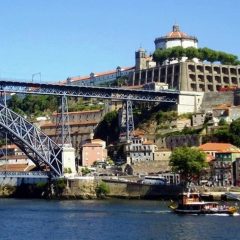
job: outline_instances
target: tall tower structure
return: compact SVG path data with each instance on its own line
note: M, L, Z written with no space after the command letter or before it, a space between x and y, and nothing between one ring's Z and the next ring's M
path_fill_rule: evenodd
M146 67L147 55L145 49L141 48L139 48L135 53L135 64L136 70L138 70L145 69Z

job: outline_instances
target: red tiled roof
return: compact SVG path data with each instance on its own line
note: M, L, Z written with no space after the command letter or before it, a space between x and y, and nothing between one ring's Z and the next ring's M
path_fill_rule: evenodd
M223 104L219 105L213 108L213 110L227 110L232 106L227 104L226 104Z
M228 143L206 143L204 144L199 146L199 149L203 151L208 151L225 152L240 152L240 149L233 145Z
M89 80L90 78L89 74L88 76L80 76L70 77L70 79L72 82L77 81ZM116 73L116 69L112 70L102 72L94 73L95 76L102 76L111 74ZM121 69L124 71L133 69L136 67L122 67ZM66 83L66 79L64 82Z
M95 125L99 123L96 121L80 121L78 122L69 122L69 126L74 126L89 125ZM41 129L42 129L50 127L55 127L57 126L56 123L47 123L43 125L42 124Z
M9 155L5 156L5 155L1 157L0 156L0 160L5 160L3 159L10 160L16 160L20 159L21 160L25 160L29 158L25 155Z
M151 141L147 141L143 142L143 145L151 145L155 144Z
M72 115L73 114L79 114L92 113L99 112L103 110L97 109L96 110L92 110L78 111L71 112L65 113L64 114ZM53 116L57 115L61 115L63 113L57 113L55 112L51 115Z
M11 145L6 145L8 146L4 145L1 147L0 148L1 149L6 149L7 146L7 149L14 149L19 148L14 144L9 144Z
M81 146L84 147L102 147L102 145L101 144L93 143L87 143Z
M168 38L175 38L173 39L178 38L187 38L188 36L186 33L178 31L173 31L169 33L165 36Z
M28 168L28 164L4 164L6 165L1 165L0 167L0 171L24 171Z

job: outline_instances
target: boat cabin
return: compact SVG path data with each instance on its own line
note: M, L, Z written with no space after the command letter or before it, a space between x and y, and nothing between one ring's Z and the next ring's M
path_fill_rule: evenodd
M200 202L200 194L198 193L183 193L179 195L179 204L183 204L184 205L192 203Z

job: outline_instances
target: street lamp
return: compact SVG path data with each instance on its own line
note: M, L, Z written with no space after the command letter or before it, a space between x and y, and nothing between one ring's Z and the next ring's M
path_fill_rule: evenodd
M36 73L32 74L32 83L33 81L35 76L38 75L39 75L40 81L41 83L41 72Z

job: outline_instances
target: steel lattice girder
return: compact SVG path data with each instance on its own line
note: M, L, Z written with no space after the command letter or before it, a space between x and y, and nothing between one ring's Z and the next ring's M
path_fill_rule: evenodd
M56 176L61 176L63 172L62 169L62 149L46 135L33 125L25 119L8 108L4 105L0 104L0 128L3 132L7 132L8 138L18 146L35 164L41 168L47 165Z
M113 88L90 86L81 86L67 85L47 84L23 82L11 81L3 81L3 79L0 83L0 91L4 92L32 94L51 95L62 95L80 97L98 98L107 99L127 100L138 101L168 102L173 103L177 103L179 94L179 91L171 90L152 91L144 90L136 90L117 88Z

